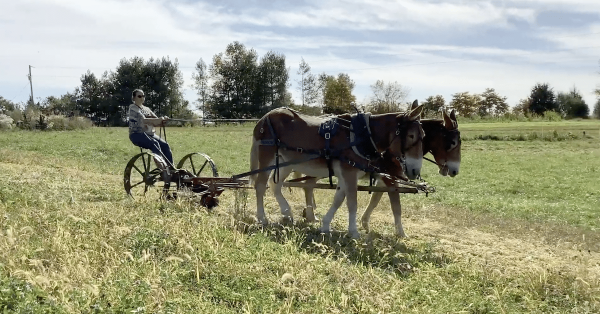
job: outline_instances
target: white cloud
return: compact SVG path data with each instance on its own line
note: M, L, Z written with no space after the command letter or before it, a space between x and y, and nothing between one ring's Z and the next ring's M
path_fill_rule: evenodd
M597 74L598 48L577 49L596 45L600 34L583 36L584 33L600 32L600 26L597 22L575 29L560 27L536 29L534 24L538 12L551 8L583 12L582 7L600 13L600 1L489 1L448 1L441 3L414 0L336 1L314 1L302 7L262 10L248 3L236 13L220 2L172 2L148 0L116 1L90 0L83 2L71 0L3 1L0 14L0 96L22 94L16 101L25 101L29 91L21 89L27 82L25 75L29 64L34 65L34 89L45 91L35 94L41 97L73 90L79 83L79 77L88 69L99 75L116 67L120 59L138 56L146 58L167 56L178 59L184 77L189 83L194 64L200 57L209 64L213 55L223 51L228 44L237 40L258 51L259 56L270 50L285 53L291 76L292 90L295 94L295 74L300 58L304 57L316 73L325 72L332 74L347 72L357 83L356 93L360 100L370 93L369 86L379 79L397 81L413 89L413 96L421 99L440 92L446 96L459 91L481 92L488 86L508 96L512 104L527 95L529 88L539 81L548 82L557 89L565 90L575 85L584 93L595 87L600 78ZM456 43L435 43L430 40L434 35L454 33L477 38L483 29L496 28L511 31L517 26L511 24L515 19L529 24L538 38L557 45L555 49L532 49L515 41L510 49L488 46L469 47ZM425 43L400 44L397 37L382 37L397 31L420 36ZM347 35L367 31L382 35L378 40L355 40ZM341 58L335 53L345 49L347 58ZM345 31L345 37L337 35L339 31Z

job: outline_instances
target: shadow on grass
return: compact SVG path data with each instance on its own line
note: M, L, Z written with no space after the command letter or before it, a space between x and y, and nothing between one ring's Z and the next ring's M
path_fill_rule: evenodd
M294 242L300 250L326 258L347 261L351 263L386 270L401 276L408 276L423 265L433 265L437 267L442 267L453 262L450 258L435 251L434 243L412 243L408 244L402 239L392 235L383 235L372 232L358 239L352 239L344 232L333 231L327 234L321 232L318 226L304 222L300 222L293 225L287 225L279 223L272 223L267 226L263 226L249 221L250 219L236 220L236 228L241 232L249 235L259 233L278 243Z

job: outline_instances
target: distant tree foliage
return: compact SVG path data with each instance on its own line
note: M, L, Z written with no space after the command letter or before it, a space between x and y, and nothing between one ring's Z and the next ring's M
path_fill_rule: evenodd
M4 98L5 97L0 96L0 113L6 113L10 111L13 111L18 108L18 105L9 100Z
M79 115L76 98L75 94L67 93L59 97L52 96L48 96L42 103L46 113L49 114L69 116Z
M196 72L192 73L192 81L193 79L192 87L196 92L198 97L197 100L197 109L202 111L204 117L206 111L205 107L210 92L209 79L209 75L207 66L201 57L197 62L195 68Z
M143 89L146 97L144 104L160 115L166 115L172 117L181 117L188 116L192 113L188 108L188 101L184 99L181 90L183 83L183 77L178 68L178 60L172 61L168 58L150 59L146 61L138 56L130 59L122 59L114 72L106 72L100 77L88 71L80 77L81 84L72 94L68 93L59 98L49 97L44 101L44 110L51 111L67 115L80 115L89 118L97 124L102 125L124 125L128 106L132 103L131 94L133 90L138 88Z
M482 98L479 94L471 94L468 92L460 92L452 95L452 99L450 103L450 107L456 110L459 115L466 117L471 117L479 112L479 108L481 104Z
M380 113L397 112L401 110L400 106L404 103L409 94L409 89L396 82L398 81L386 83L382 80L377 80L376 83L370 86L373 93L368 104L368 110L373 113Z
M512 109L512 113L515 114L520 115L522 114L523 115L529 112L529 104L530 106L529 98L524 98L526 99L521 99L517 105Z
M594 106L593 115L594 118L600 119L600 98L598 98Z
M563 117L568 118L585 118L589 116L589 108L583 99L583 98L577 89L573 88L572 90L567 93L558 93L556 100L559 111Z
M546 111L559 111L558 106L556 101L556 97L553 90L547 83L542 84L538 82L532 89L528 100L529 104L528 108L528 112L536 114L541 115Z
M259 71L259 80L256 82L260 85L257 90L258 94L256 98L260 99L260 115L269 111L275 108L284 106L290 101L286 99L289 83L289 70L286 68L285 55L269 51L262 57L258 67Z
M300 92L301 104L303 106L309 106L316 103L318 100L319 94L317 77L311 73L311 68L302 57L297 73L301 79L297 80L298 86L298 91Z
M323 113L328 114L339 114L351 112L354 110L351 104L356 101L356 97L351 93L355 85L354 81L350 79L349 74L341 73L336 77L328 75L324 89L324 104Z
M287 90L289 78L289 73L285 63L285 56L274 52L268 52L258 63L258 55L254 49L248 49L242 44L237 41L228 45L225 52L215 55L209 69L209 73L212 84L209 89L210 93L205 106L209 117L222 118L258 118L271 109L282 106L290 102Z
M488 116L493 115L497 116L502 115L508 112L509 106L506 101L508 97L499 96L494 88L488 88L480 95L482 99L480 103L478 112L480 116Z
M439 117L439 112L446 108L445 98L441 95L437 95L435 96L429 96L420 104L423 105L423 109L422 116L428 118L432 118Z

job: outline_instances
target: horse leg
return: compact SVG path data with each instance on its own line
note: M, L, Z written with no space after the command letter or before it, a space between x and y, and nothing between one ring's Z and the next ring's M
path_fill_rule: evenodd
M348 173L343 173L341 177L343 178L343 185L345 188L346 199L346 203L348 208L348 224L348 232L352 238L359 238L360 234L357 227L357 191L358 179L356 173L352 172Z
M293 223L293 216L291 211L290 206L286 199L284 197L282 191L283 184L285 180L292 170L292 168L288 166L288 167L279 168L279 178L276 178L277 182L273 185L273 189L275 197L280 207L281 213L283 216L283 221L287 223Z
M340 207L344 200L346 195L344 189L338 184L337 188L335 193L333 202L330 208L326 214L323 218L322 223L321 232L326 233L330 233L331 230L330 225L333 218L338 208Z
M268 220L265 214L264 205L264 198L267 188L268 190L267 184L269 177L269 171L265 172L262 172L258 174L254 183L254 187L256 192L257 208L257 219L260 224L266 225L268 224Z
M401 208L400 197L398 192L388 192L388 194L390 201L391 206L394 219L396 235L400 237L406 237L406 234L404 232L401 219Z
M306 187L303 187L304 193L305 195L306 207L303 212L304 219L308 222L318 222L318 218L315 217L314 211L316 208L314 197L314 188L309 186L317 182L317 178L309 179L305 180Z
M370 217L373 211L376 207L380 201L383 195L383 192L373 192L370 197L370 201L361 218L361 223L362 227L366 230L367 233L370 232L369 227ZM382 179L378 179L376 183L376 186L385 186L385 184Z
M257 218L258 222L264 225L268 225L268 220L265 214L264 205L264 196L268 187L267 184L271 171L262 171L255 175L251 176L251 181L253 181L256 194L257 206ZM256 140L253 144L251 154L251 170L261 169L270 166L274 159L276 149L271 147L261 146Z

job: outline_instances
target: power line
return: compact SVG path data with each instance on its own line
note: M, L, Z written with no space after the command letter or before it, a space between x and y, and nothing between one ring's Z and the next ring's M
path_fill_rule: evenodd
M26 83L23 87L17 94L17 95L12 98L11 101L12 102L20 95L27 86L28 85L30 84L28 83Z

